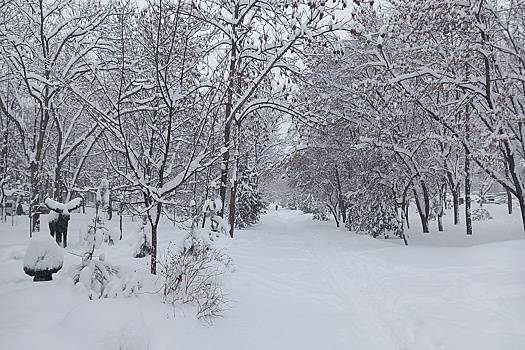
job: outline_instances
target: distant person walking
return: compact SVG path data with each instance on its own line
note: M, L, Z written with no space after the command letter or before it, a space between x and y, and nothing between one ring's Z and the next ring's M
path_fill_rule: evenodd
M278 205L276 204L275 209L277 212L278 208Z

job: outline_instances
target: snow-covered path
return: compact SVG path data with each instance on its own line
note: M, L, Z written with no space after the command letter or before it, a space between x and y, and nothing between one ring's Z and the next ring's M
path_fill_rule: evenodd
M253 281L253 297L244 301L252 305L257 321L271 323L270 327L265 327L273 341L269 348L328 349L520 349L525 345L525 335L522 329L525 319L525 306L520 305L525 298L524 241L513 241L466 248L404 247L397 244L350 234L346 231L333 228L333 223L314 222L307 216L291 211L269 212L255 231L242 231L236 243L236 260L240 267L236 278L241 290L244 281ZM245 324L246 332L251 332L250 324Z
M0 349L27 349L37 346L42 349L153 349L277 350L282 349L411 349L415 350L436 349L525 349L525 263L525 240L518 240L463 247L403 246L395 241L376 240L333 227L333 223L312 221L310 216L294 211L270 211L253 229L240 231L229 247L236 269L225 286L231 300L230 309L210 327L195 319L191 310L166 306L154 295L144 294L137 298L90 301L79 291L73 289L65 273L52 282L34 284L23 273L18 251L25 242L20 233L2 231L7 226L0 226L0 232L6 233L6 244L0 245L0 273L4 284L0 286ZM118 244L113 255L124 263L128 247ZM171 234L167 226L162 234L166 243Z

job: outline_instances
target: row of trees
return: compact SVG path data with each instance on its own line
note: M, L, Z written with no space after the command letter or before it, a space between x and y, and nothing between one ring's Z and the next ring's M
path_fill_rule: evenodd
M439 229L443 230L442 219L447 193L452 194L455 224L460 220L459 202L460 192L464 193L467 234L472 234L470 207L473 175L482 180L483 195L493 183L499 184L508 194L509 212L512 212L512 197L518 200L525 229L524 157L525 84L525 38L525 1L473 0L462 1L436 0L414 1L394 0L381 7L371 1L362 1L354 6L351 25L347 26L341 40L309 55L309 74L302 82L299 96L304 100L303 115L308 116L310 126L298 125L294 128L299 144L287 159L293 186L330 208L338 220L346 221L345 211L351 216L347 225L352 229L363 229L374 233L403 232L409 198L414 200L424 232L429 232L429 219L437 216Z
M338 27L335 18L336 9L346 7L344 0L314 2L304 0L264 1L225 0L215 1L157 0L138 7L128 0L101 2L90 0L0 0L0 124L2 133L0 170L2 189L18 186L29 191L31 231L40 230L40 205L48 195L61 202L70 200L74 193L92 192L103 177L111 182L113 198L135 211L147 215L152 234L151 272L156 273L157 229L162 215L182 221L188 213L187 203L194 203L195 208L216 194L223 204L220 214L229 220L232 238L235 226L253 224L262 208L257 175L268 163L268 154L274 150L272 135L278 128L280 113L297 114L291 95L292 84L300 74L306 50L320 40L327 40ZM236 203L238 188L242 191L240 204ZM213 183L218 183L218 193L214 193ZM252 207L238 210L239 205Z

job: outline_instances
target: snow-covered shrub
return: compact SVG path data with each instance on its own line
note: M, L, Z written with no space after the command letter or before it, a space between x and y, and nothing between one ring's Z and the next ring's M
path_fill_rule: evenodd
M312 219L315 220L324 221L328 221L329 219L329 218L325 210L319 209L315 209L317 210L314 210Z
M83 247L84 257L89 260L91 259L94 253L95 249L99 249L105 240L104 239L108 232L107 228L103 225L100 217L95 216L89 226L87 231L83 237Z
M84 259L82 263L74 271L73 280L74 284L80 283L88 290L90 299L109 298L124 296L122 297L128 297L133 295L140 290L142 286L142 282L137 278L135 274L128 274L124 273L117 267L105 262L102 255L98 261L91 259Z
M162 279L162 288L163 298L165 302L173 304L178 302L183 303L190 303L196 306L198 318L211 322L212 318L221 316L227 302L221 283L221 279L231 265L231 259L220 249L215 248L213 244L217 237L215 233L211 233L206 229L197 229L195 224L191 231L180 246L173 245L168 248L159 260L160 270L160 275Z
M478 208L471 213L472 220L475 221L483 221L490 220L493 218L492 217L487 209L483 208Z
M56 243L51 236L45 234L43 235L36 236L31 239L24 258L24 272L29 275L34 277L34 281L47 281L52 280L52 274L58 272L62 267L64 254L62 249Z
M147 217L143 216L139 225L137 232L138 239L133 250L133 257L138 258L142 258L147 256L151 254L152 248L152 244L151 229L149 225L147 225Z
M259 219L261 214L264 213L266 205L262 198L262 194L258 188L257 172L249 168L242 172L239 181L236 205L237 209L236 211L235 226L238 228L243 228L255 224Z
M100 255L98 260L93 260L95 250L100 248L105 241L111 246L114 240L106 226L104 220L99 214L99 209L104 207L109 201L109 182L103 179L97 191L97 202L96 213L86 233L83 237L83 255L81 263L75 267L73 275L73 281L75 285L82 284L89 292L89 298L93 299L122 296L129 296L133 294L141 287L141 283L135 278L133 278L121 272L119 268L104 261L104 254Z
M202 210L205 222L205 228L210 236L218 236L220 233L225 234L229 231L229 226L226 220L223 219L219 214L222 208L222 200L218 197L214 199L206 199L203 205L203 209ZM197 224L194 220L194 226Z
M391 234L398 236L402 235L401 225L398 219L398 214L394 205L389 204L378 196L371 196L366 202L358 199L349 202L346 227L350 230L359 233L368 233L374 237Z
M102 210L106 209L109 205L110 201L110 196L109 181L106 179L102 179L97 189L96 196L96 201L97 211L98 209Z

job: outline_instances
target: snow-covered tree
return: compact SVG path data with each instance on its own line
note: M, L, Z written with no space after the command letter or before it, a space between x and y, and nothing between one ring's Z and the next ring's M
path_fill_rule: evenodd
M38 208L45 196L44 177L46 152L49 145L54 145L56 149L55 178L55 198L61 201L60 178L65 160L95 132L96 127L79 128L77 122L82 114L82 108L79 109L78 116L71 118L66 117L72 110L63 108L68 91L67 87L71 82L80 80L90 69L88 57L102 46L100 31L109 13L93 2L69 0L55 2L30 0L31 1L8 1L1 8L9 14L9 20L0 24L0 46L3 72L8 76L9 95L0 94L0 109L15 125L20 143L29 172L31 196L31 231L38 231L40 227ZM51 136L52 131L56 131L57 138Z
M258 187L259 183L257 174L254 169L247 168L241 172L241 176L239 181L237 199L236 206L237 204L235 225L239 228L244 228L253 225L259 220L260 216L264 211L266 206L263 200L262 195Z

